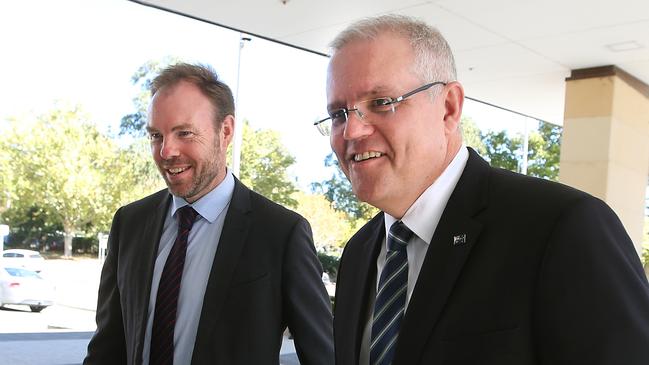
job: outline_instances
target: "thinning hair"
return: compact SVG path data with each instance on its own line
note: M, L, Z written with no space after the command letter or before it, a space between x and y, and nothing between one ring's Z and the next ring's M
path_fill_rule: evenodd
M208 65L199 64L177 63L166 68L152 81L150 89L152 97L159 90L164 87L172 87L183 81L189 82L197 86L202 93L209 99L214 108L215 124L215 128L219 129L222 122L227 115L234 115L235 111L233 95L229 86L219 80L217 73Z
M412 70L416 76L420 77L422 82L432 82L437 81L450 82L456 80L456 71L454 58L450 47L439 31L435 28L418 19L402 15L390 14L360 20L351 24L336 37L330 44L332 55L346 45L355 41L364 40L372 40L385 33L391 33L405 38L410 44L414 52L415 60Z

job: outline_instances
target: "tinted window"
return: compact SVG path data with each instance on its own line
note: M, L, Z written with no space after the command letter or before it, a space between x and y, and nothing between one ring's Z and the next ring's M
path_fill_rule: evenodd
M5 272L6 270L11 276L18 277L39 277L37 273L35 272L23 269L15 268L5 268Z

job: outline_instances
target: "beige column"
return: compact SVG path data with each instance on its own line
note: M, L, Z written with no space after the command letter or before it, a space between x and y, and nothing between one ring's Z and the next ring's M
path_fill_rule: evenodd
M570 78L566 80L566 90L564 124L561 148L559 181L587 192L607 202L618 215L639 252L641 251L644 217L644 203L649 171L649 86L616 66L606 66L588 69L573 70Z

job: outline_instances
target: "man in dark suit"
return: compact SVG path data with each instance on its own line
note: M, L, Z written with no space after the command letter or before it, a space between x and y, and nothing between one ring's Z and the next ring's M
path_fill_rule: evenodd
M288 327L294 336L297 353L301 364L333 364L332 320L329 299L321 279L322 269L316 255L308 222L300 216L251 191L235 178L226 168L226 151L234 132L234 102L229 88L221 82L210 68L198 65L178 64L165 69L152 83L152 99L147 127L154 161L169 188L118 209L110 231L107 256L100 282L97 313L97 330L90 342L84 364L278 364L283 332Z
M420 364L531 365L616 364L634 365L649 364L649 286L633 245L615 214L604 202L567 186L492 168L461 140L460 122L464 93L456 79L454 61L448 44L436 30L412 18L389 15L354 23L333 41L327 81L328 118L315 124L327 135L357 198L382 210L350 239L343 253L339 269L334 316L336 364L379 364L412 365Z

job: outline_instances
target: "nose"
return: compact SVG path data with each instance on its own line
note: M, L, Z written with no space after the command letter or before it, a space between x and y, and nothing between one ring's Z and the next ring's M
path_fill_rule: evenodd
M160 152L159 152L162 159L167 160L178 156L179 154L179 150L177 147L177 143L173 141L173 138L165 138L161 143L160 148Z
M350 140L363 138L373 133L374 127L360 116L364 115L357 109L353 111L349 110L347 122L345 124L343 132L343 139Z

